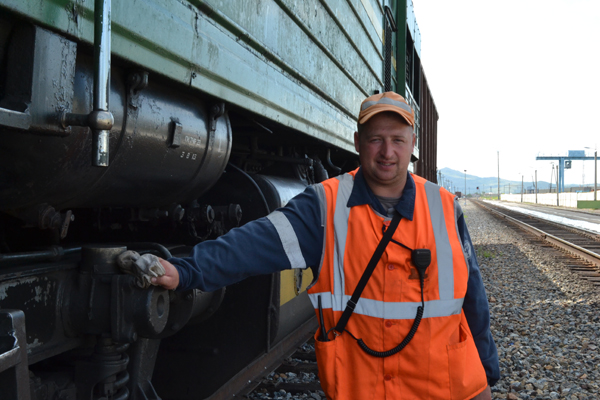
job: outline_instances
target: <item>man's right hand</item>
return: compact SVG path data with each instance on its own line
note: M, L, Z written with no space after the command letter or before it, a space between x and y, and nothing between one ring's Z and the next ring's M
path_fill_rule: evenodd
M174 289L178 287L179 283L179 274L176 268L169 262L159 257L159 261L165 269L165 273L163 276L152 278L152 283L161 286L166 289Z

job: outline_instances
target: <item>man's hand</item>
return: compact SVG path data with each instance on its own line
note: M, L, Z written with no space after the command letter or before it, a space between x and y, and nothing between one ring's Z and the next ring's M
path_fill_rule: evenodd
M157 277L152 278L152 283L159 285L166 289L175 289L179 284L179 274L176 268L169 262L159 257L159 261L165 270L165 274L163 276Z
M491 400L492 396L491 395L491 389L489 385L488 385L486 389L482 392L473 398L471 399L474 400Z

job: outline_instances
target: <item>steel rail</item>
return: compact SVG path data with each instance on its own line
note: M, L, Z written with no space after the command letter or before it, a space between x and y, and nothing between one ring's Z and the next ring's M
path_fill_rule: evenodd
M286 358L293 354L298 346L310 339L318 327L316 316L312 317L274 346L267 352L250 364L227 382L217 392L210 396L207 400L221 400L230 399L243 392L247 392L252 388L260 384L260 377L273 370Z
M520 227L520 228L533 234L538 237L589 262L593 264L597 267L600 267L600 254L595 253L584 248L557 237L507 215L501 212L488 207L480 202L474 202L479 206L486 209L502 218L506 219Z

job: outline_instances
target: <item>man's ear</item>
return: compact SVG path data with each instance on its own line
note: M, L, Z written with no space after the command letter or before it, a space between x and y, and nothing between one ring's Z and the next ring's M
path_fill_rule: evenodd
M359 139L358 132L355 132L354 135L354 139L355 149L358 153L359 151ZM414 144L414 140L413 138L413 142Z
M414 147L416 143L416 133L413 132L412 146L414 150Z

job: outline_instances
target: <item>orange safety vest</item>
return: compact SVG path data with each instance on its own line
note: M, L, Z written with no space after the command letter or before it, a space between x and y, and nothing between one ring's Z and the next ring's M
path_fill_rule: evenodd
M385 359L367 355L347 332L335 336L330 332L330 342L315 341L321 384L328 399L345 400L392 399L470 399L486 389L487 378L462 308L467 288L469 270L456 222L459 210L451 193L422 178L412 175L416 188L416 194L413 221L403 218L392 238L412 249L430 248L432 259L424 281L424 316L413 339L402 351ZM324 251L316 283L307 291L317 312L317 298L321 297L326 330L336 325L382 236L382 227L387 219L373 211L369 205L346 207L354 182L356 170L316 185L315 189L320 198L325 230ZM411 264L411 252L390 241L345 328L357 338L362 338L371 349L384 352L397 346L409 332L421 301L420 283L416 269Z

